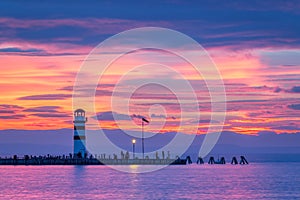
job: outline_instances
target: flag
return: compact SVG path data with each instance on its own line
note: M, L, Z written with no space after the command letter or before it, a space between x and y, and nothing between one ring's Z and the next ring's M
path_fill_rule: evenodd
M142 117L142 121L147 122L145 123L149 123L149 121L147 119L143 118Z

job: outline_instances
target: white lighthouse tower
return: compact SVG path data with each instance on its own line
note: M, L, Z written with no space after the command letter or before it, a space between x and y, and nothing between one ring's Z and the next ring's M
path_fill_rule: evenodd
M78 109L74 111L74 122L73 120L74 126L74 156L76 157L80 156L84 157L86 153L85 139L85 123L87 122L87 118L85 116L85 111L82 109Z

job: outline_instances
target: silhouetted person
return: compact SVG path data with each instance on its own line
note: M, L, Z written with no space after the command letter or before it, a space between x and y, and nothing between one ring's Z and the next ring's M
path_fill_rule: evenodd
M18 159L17 155L14 155L13 158L13 163L16 164L18 160Z
M29 156L27 155L24 156L25 164L27 165L29 158Z
M77 154L77 158L80 158L81 160L82 156L81 152L78 152Z
M192 164L192 160L191 160L190 156L186 156L188 157L186 159L188 164Z
M158 153L157 151L155 157L156 155L156 159L159 159Z

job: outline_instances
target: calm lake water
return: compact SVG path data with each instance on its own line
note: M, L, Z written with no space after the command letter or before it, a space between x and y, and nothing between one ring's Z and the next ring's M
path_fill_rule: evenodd
M212 166L206 165L170 166L159 171L141 174L120 172L112 169L106 166L0 166L0 198L3 199L300 199L300 163L251 163L250 165L244 166L233 166L229 164ZM121 166L127 167L134 172L145 166Z

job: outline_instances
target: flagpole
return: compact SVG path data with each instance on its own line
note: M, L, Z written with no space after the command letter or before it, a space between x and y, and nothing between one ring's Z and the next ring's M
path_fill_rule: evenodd
M144 122L142 119L142 146L143 160L144 158Z
M143 160L144 158L144 122L149 123L149 121L147 119L143 118L142 119L142 146Z

